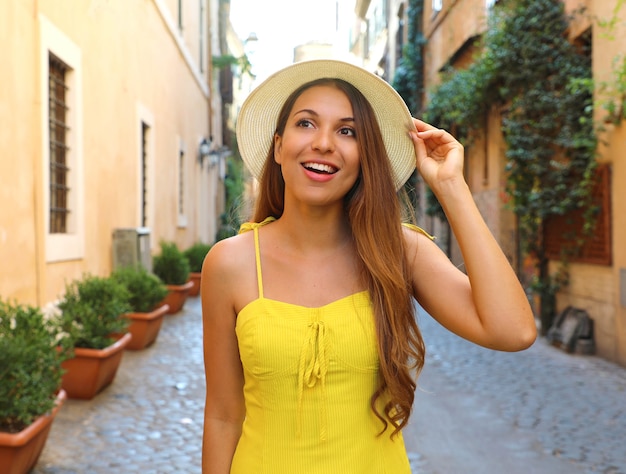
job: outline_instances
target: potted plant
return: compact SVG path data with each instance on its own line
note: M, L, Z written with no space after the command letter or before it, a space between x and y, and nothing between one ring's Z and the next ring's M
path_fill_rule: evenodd
M153 272L165 283L168 290L168 294L163 302L169 305L168 313L173 314L179 312L183 307L193 284L189 279L190 267L187 259L174 242L160 242L161 252L153 258Z
M128 329L132 336L131 342L125 348L131 350L138 350L146 348L155 342L162 325L163 319L169 308L168 304L159 305L168 294L168 290L159 277L147 271L144 267L138 266L134 267L123 267L114 271L111 276L114 280L122 284L129 292L129 303L132 311L125 316L131 321Z
M183 252L189 263L190 269L190 274L189 278L194 283L189 293L190 296L198 296L200 289L201 271L204 260L208 252L213 247L209 244L197 242Z
M124 315L130 311L128 290L120 283L109 277L86 275L81 279L67 284L64 298L57 304L60 311L59 323L62 329L70 335L74 346L74 356L62 363L66 372L63 376L62 385L69 398L90 399L112 382L120 365L124 348L130 343L132 335L128 332L129 321Z
M0 300L0 461L2 474L22 474L31 470L35 465L45 445L54 418L66 399L66 395L61 387L62 363L69 354L69 339L64 337L51 322L47 321L39 308Z

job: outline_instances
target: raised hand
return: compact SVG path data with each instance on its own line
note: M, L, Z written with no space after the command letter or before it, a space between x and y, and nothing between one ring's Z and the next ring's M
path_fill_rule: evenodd
M442 129L438 129L427 123L414 118L413 121L417 130L409 132L416 151L416 167L426 182L436 194L440 190L442 185L457 182L464 182L463 169L464 150L462 145L449 133Z

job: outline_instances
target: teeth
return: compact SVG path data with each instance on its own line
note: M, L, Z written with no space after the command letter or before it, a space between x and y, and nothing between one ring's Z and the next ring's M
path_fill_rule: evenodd
M306 163L305 162L304 167L311 170L321 172L332 174L332 173L337 172L335 168L329 165L318 163Z

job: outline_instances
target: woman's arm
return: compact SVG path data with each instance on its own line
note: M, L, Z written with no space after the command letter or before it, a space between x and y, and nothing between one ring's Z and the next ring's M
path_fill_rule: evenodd
M229 474L232 460L240 435L245 412L243 393L243 371L240 359L235 329L236 315L233 294L235 287L232 283L233 266L228 241L222 241L215 245L206 257L202 270L201 287L203 322L203 337L206 384L206 397L202 454L202 474Z
M415 255L412 261L416 296L426 311L450 330L471 341L489 348L510 351L522 350L531 345L536 337L536 328L533 314L524 291L510 264L481 216L463 176L463 146L448 133L418 120L414 120L418 133L411 132L416 151L418 170L437 197L443 208L462 252L467 275L457 269L440 249L426 237L415 233L408 238L410 255Z

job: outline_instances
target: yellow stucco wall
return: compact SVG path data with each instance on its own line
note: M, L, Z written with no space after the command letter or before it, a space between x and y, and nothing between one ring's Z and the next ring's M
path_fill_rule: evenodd
M443 9L436 14L433 14L431 2L424 2L424 18L423 29L428 45L424 52L424 78L426 91L439 82L438 74L451 58L467 41L483 32L486 26L485 0L459 0L454 2L443 2Z
M214 235L219 210L217 205L199 206L200 195L212 203L217 202L218 168L200 168L197 158L198 143L210 134L209 82L200 64L199 8L185 13L185 29L177 34L176 12L167 8L177 2L155 1L128 2L123 0L100 1L66 0L9 0L0 3L0 55L6 67L0 69L0 147L3 156L0 160L0 297L42 305L59 297L67 281L80 277L83 272L105 275L112 270L112 231L118 227L140 226L140 178L141 120L150 120L150 166L148 182L148 225L151 229L152 251L156 253L160 239L176 241L183 250L204 235ZM80 88L74 83L72 93L80 94L78 107L68 113L80 115L72 133L80 138L71 152L82 154L82 165L71 171L80 175L80 185L71 191L79 194L84 217L79 224L83 248L78 257L65 261L50 261L50 248L46 242L46 147L44 113L48 106L42 92L46 90L45 51L46 31L53 31L76 48ZM184 220L179 217L179 152L182 148L185 154L183 177Z
M626 281L622 287L620 271L626 269L626 165L624 158L626 154L626 127L623 122L619 126L607 125L600 138L607 144L599 146L599 161L612 164L611 195L612 266L586 265L572 265L570 286L558 299L558 310L568 305L572 305L586 309L595 322L596 342L599 355L626 366L626 307L621 304L626 295ZM593 17L599 20L617 19L614 30L609 30L598 21L593 22L593 65L594 79L598 85L613 80L612 72L614 59L626 55L626 6L616 11L614 2L598 0L587 2ZM596 109L596 118L599 122L605 113L599 105ZM596 99L604 100L599 93Z
M623 123L620 127L616 129L611 141L611 148L613 152L612 164L613 168L612 180L613 252L614 261L613 270L613 278L615 318L615 333L617 350L616 359L621 364L626 366L626 127Z

